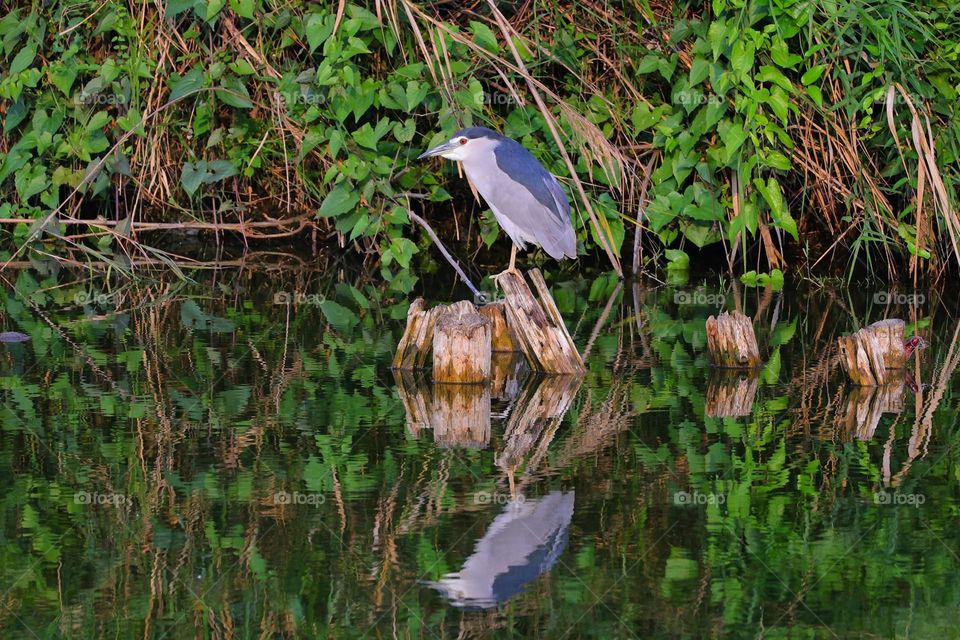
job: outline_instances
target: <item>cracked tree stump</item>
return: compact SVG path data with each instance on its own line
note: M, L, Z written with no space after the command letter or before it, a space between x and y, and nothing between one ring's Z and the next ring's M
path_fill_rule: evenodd
M527 272L537 294L536 298L519 271L506 271L495 277L498 286L503 290L508 323L513 329L519 346L533 370L548 374L582 374L585 370L584 364L542 277L538 268Z
M425 304L423 298L417 298L409 307L405 332L398 343L392 366L394 370L410 371L424 368L432 348L433 332L436 319L445 311L447 307L437 307L433 309L425 309Z
M491 364L491 322L480 314L472 303L462 301L448 306L435 323L433 331L433 381L445 383L482 383L490 380Z
M491 347L493 352L515 352L520 351L513 329L508 322L506 306L502 301L483 305L479 307L479 312L491 322Z
M879 386L903 377L899 371L904 366L906 358L904 347L904 321L899 319L886 319L872 324L850 335L838 338L841 365L853 383L860 386Z
M707 343L709 357L714 366L731 369L757 369L761 364L759 349L751 320L739 311L729 313L725 312L716 317L711 315L706 321Z
M529 372L526 360L521 352L496 352L492 353L491 374L491 395L493 399L511 401L517 398L522 387L522 382Z
M505 294L505 301L477 307L467 300L426 310L423 298L413 300L409 309L404 333L398 343L391 367L397 371L412 371L425 368L430 361L433 366L433 379L438 382L477 383L490 381L492 353L521 353L532 370L547 374L580 375L586 368L538 269L528 272L533 291L519 272L505 272L495 277Z

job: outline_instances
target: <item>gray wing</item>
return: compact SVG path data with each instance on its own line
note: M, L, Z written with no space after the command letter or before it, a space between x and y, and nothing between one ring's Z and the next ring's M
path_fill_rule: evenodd
M511 139L505 139L496 146L494 153L498 168L515 183L506 189L497 189L493 195L494 204L522 230L527 239L541 246L552 258L576 257L576 238L570 219L570 205L560 183L523 146Z

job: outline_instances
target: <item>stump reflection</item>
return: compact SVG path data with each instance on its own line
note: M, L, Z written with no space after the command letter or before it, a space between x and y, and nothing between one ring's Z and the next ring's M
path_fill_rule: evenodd
M847 397L847 401L844 427L846 435L865 441L871 440L875 433L881 417L883 413L891 413L898 414L902 412L904 407L904 394L905 384L901 382L894 382L886 385L870 387L858 386L852 386Z
M751 414L758 384L756 373L738 374L727 371L714 371L709 380L706 399L706 415L712 417L739 417L746 416Z
M509 472L515 470L529 454L528 467L535 467L538 460L545 452L557 428L561 423L573 400L582 381L582 376L530 376L508 418L504 431L504 444L496 459L496 465Z
M429 377L406 371L393 371L397 391L405 410L407 431L418 438L424 428L432 429L435 443L445 447L485 448L489 445L491 434L491 399L496 398L508 408L498 416L506 418L503 447L497 459L498 467L514 470L539 440L538 451L546 447L570 406L582 380L581 376L538 376L530 374L522 354L499 354L495 357L491 384L463 384L430 382Z
M430 421L434 434L434 440L438 445L446 447L487 448L490 438L490 414L491 404L490 387L486 384L461 384L435 383L432 388L432 395L430 407Z

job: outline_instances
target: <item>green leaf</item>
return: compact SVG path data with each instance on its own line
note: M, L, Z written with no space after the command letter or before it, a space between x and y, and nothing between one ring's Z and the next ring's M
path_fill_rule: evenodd
M207 3L205 15L205 21L208 23L212 22L219 14L225 5L226 0L207 0Z
M9 71L9 75L13 75L18 74L28 68L36 57L37 49L37 43L33 41L29 41L16 55L11 63Z
M359 322L358 316L351 310L333 301L325 300L318 305L329 323L339 330L344 331L349 330Z
M317 13L311 13L307 19L304 26L310 51L312 53L329 38L333 31L333 24L332 19L325 19L324 15Z
M230 106L243 109L252 109L255 105L249 98L249 94L242 80L234 76L227 75L222 81L223 89L216 89L216 95L221 101Z
M821 89L815 85L811 85L806 88L808 94L819 107L823 107L823 98Z
M334 187L324 199L318 211L319 217L336 217L354 209L359 202L359 194L349 183L343 182Z
M93 115L88 122L85 128L88 132L102 129L109 121L110 119L109 113L105 111L100 111Z
M769 177L765 185L762 180L758 178L754 180L754 184L770 208L771 216L775 225L787 232L796 240L798 240L798 231L796 223L790 214L780 188L779 182L775 178Z
M731 55L731 68L740 75L744 75L752 69L754 63L755 51L754 46L751 42L741 39L734 43Z
M803 60L802 56L790 53L788 46L783 39L778 36L774 38L770 51L772 60L779 66L785 68L792 68L798 63Z
M397 141L401 143L407 143L411 141L415 134L416 130L415 122L412 118L408 118L403 124L397 122L393 127L393 134Z
M214 183L233 176L237 174L235 166L228 160L221 159L210 162L207 167L207 172L203 179L203 183Z
M791 169L791 162L785 155L778 151L771 151L766 156L763 161L766 166L785 171Z
M199 89L204 86L204 75L202 70L198 67L194 67L181 77L177 79L172 83L171 88L170 101L174 101Z
M811 68L802 75L801 82L805 85L809 85L818 80L822 75L828 65L822 64Z
M694 59L691 68L689 76L689 85L692 87L702 82L709 74L709 72L712 64L705 59L699 57Z
M202 161L195 165L191 162L188 162L183 165L180 182L186 192L191 196L194 194L202 183L206 172L206 163Z
M660 60L660 56L656 54L647 54L638 64L636 72L641 75L651 73L659 68Z
M68 64L62 64L50 72L50 77L51 81L65 96L69 97L72 86L78 74L76 67Z
M390 248L390 252L399 265L405 269L409 268L412 257L417 251L416 245L409 239L401 237L397 237L392 240Z
M469 21L470 29L473 35L474 42L491 53L498 53L500 48L496 37L494 33L486 24L476 21Z
M688 254L682 250L676 249L666 249L665 254L668 261L667 270L688 270L690 261Z
M718 126L718 133L722 142L724 143L724 152L723 157L725 163L729 164L735 154L746 140L748 135L741 124L725 119Z
M231 9L239 16L248 19L254 19L254 0L230 0Z
M708 31L708 38L711 48L714 60L716 61L723 50L727 35L727 29L724 19L715 19L710 24Z
M412 81L407 82L405 93L405 111L409 113L416 109L423 101L426 97L429 91L429 86L426 82Z
M774 87L771 92L768 104L779 119L781 123L786 124L788 119L789 98L779 87Z

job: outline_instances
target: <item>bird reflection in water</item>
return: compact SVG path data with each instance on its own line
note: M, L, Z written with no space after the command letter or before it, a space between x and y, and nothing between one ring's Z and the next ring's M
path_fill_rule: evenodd
M550 570L566 547L569 527L574 511L574 492L555 491L539 499L518 499L508 503L476 544L474 551L464 564L460 572L448 574L438 581L425 583L438 591L454 606L467 609L487 609L495 607L523 591L526 585Z

